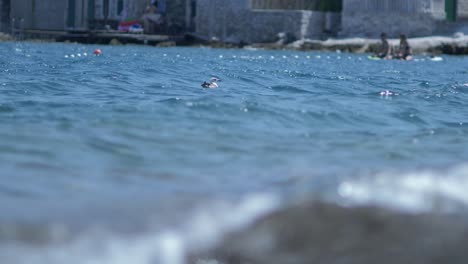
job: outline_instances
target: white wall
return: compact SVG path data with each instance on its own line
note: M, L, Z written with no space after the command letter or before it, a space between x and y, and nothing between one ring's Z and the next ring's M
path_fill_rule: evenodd
M200 37L207 39L216 38L223 41L236 43L243 42L251 43L272 42L276 40L278 33L288 33L292 35L297 39L306 38L316 39L321 37L326 23L326 15L322 12L298 10L250 10L250 0L240 0L236 1L224 0L197 0L196 34Z
M405 33L411 36L424 36L432 34L436 29L437 21L445 19L445 10L444 0L344 0L343 4L342 31L340 36L347 37L361 36L362 37L378 37L381 32L386 32L391 36L397 36L401 33Z

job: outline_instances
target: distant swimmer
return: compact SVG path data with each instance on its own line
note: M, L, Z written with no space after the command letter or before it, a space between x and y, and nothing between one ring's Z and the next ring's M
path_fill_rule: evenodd
M211 78L209 83L207 82L202 82L204 83L200 85L204 88L213 88L211 89L217 88L219 87L217 83L218 82L222 81L221 80L215 77L213 77Z
M381 46L379 52L375 55L373 56L383 59L392 59L392 48L389 44L388 40L387 39L387 34L383 32L382 34L381 32Z
M400 37L400 43L399 50L395 57L398 59L407 60L412 60L413 58L412 50L408 42L407 37L405 34L401 34Z

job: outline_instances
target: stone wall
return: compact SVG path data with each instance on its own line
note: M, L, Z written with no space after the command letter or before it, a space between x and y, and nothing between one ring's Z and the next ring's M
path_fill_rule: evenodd
M286 33L296 39L308 38L313 39L321 38L326 25L327 19L326 13L314 11L298 10L264 10L250 9L250 1L246 0L233 1L225 0L197 0L196 34L202 38L209 39L216 38L222 41L236 43L242 42L251 43L256 43L273 42L277 39L278 33ZM328 16L330 20L336 19L336 16ZM329 22L329 26L336 26L336 23Z
M468 19L468 0L458 0L458 19Z
M431 35L436 29L436 22L445 19L444 0L421 0L417 1L411 0L343 0L343 10L342 25L343 29L339 36L346 37L352 37L356 36L365 37L378 37L381 32L386 32L391 36L397 36L401 33L405 33L411 36L424 36Z

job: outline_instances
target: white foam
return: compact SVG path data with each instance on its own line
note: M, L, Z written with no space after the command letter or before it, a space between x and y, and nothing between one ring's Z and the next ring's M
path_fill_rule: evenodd
M367 204L372 203L416 211L427 211L434 210L449 211L453 208L461 206L468 206L468 169L468 165L457 167L446 172L432 171L418 171L400 175L399 173L383 173L363 179L352 181L347 181L340 184L338 191L340 196L350 201Z
M212 207L208 210L204 209L199 210L191 222L187 229L187 234L190 234L187 238L191 248L201 249L213 246L222 236L222 235L234 230L242 229L256 219L261 216L272 211L279 206L279 201L277 197L269 194L249 195L239 203L235 204L220 202Z
M163 231L149 230L141 235L116 235L99 228L82 233L80 237L69 242L55 243L43 246L23 245L11 243L0 248L0 259L6 263L24 264L28 263L43 264L135 264L185 264L187 255L190 250L196 250L205 249L213 246L228 232L242 228L249 224L256 219L278 207L279 201L275 196L267 194L260 194L246 197L239 202L220 202L199 208L192 214L188 213L186 223L181 226Z

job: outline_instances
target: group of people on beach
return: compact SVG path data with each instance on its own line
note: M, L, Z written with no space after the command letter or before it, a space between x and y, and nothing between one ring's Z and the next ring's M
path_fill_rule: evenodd
M412 60L413 58L412 50L408 42L407 37L405 34L400 34L400 42L399 47L397 51L394 51L392 46L389 44L386 33L381 33L381 46L379 51L375 56L380 58L383 59L393 59L408 60Z

